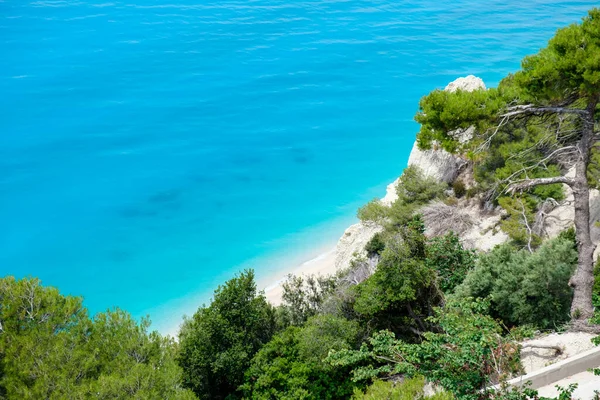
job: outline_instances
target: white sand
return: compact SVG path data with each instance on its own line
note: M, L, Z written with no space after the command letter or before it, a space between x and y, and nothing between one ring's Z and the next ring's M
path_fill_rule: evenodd
M296 268L284 273L280 272L277 276L274 276L266 281L273 282L265 287L265 295L268 301L274 305L279 305L281 302L281 298L283 290L281 285L285 280L289 273L296 275L306 276L311 275L319 275L324 276L333 274L336 272L335 259L336 250L335 247L312 259L301 264Z

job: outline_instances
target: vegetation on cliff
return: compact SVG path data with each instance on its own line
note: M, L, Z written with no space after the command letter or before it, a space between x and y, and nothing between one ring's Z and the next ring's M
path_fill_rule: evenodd
M283 287L283 304L274 308L257 289L253 271L244 271L217 289L210 304L202 306L182 325L178 343L148 331L149 321L135 322L126 312L116 309L90 317L78 297L60 295L56 289L42 287L37 279L0 278L0 399L126 398L149 399L380 399L407 399L522 400L538 398L534 390L490 387L522 372L518 340L534 329L550 330L565 327L596 330L600 315L592 316L600 294L594 284L589 199L590 188L598 186L597 145L600 93L600 10L594 9L579 23L560 30L538 54L524 59L521 70L503 80L496 89L470 91L434 91L422 99L416 119L421 125L417 143L423 148L442 148L468 160L469 174L448 185L426 176L418 167L407 167L395 188L399 198L387 207L376 199L357 212L362 221L382 227L365 248L365 256L357 256L348 268L331 277L290 277ZM444 229L427 230L424 207L432 202L451 211L459 207L504 208L503 219L491 229L504 229L513 239L485 254L466 248L458 232L470 222L449 216ZM561 200L565 195L564 184L574 195L575 228L549 240L534 226L547 204ZM471 140L464 140L465 129L476 128ZM568 400L573 388L564 391L560 398Z

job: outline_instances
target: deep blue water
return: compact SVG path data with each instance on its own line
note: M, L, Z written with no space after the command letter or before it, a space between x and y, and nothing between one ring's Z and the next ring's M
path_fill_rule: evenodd
M357 206L382 193L404 167L418 126L412 120L421 96L461 75L476 74L493 86L503 75L518 68L520 58L541 48L557 28L580 19L597 2L546 0L363 1L337 0L293 1L270 0L132 1L89 0L51 1L0 0L0 275L35 276L67 293L83 295L92 313L117 305L139 316L149 313L162 330L209 297L213 289L244 265L254 266L260 279L286 267L280 257L300 260L333 243L353 219Z

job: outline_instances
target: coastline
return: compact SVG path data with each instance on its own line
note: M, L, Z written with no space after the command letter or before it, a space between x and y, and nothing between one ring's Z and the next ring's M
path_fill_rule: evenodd
M281 277L282 271L278 271L276 276L271 275L270 277L264 280L272 282L264 288L265 297L269 302L275 306L281 304L281 297L283 293L282 285L286 278L289 274L304 276L313 275L321 275L321 276L334 274L337 270L335 264L336 246L317 256L302 263L286 273Z

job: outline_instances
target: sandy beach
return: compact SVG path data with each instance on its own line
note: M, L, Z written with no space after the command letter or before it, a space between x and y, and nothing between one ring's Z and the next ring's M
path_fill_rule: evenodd
M273 277L270 284L264 288L267 300L274 305L278 305L281 303L282 289L282 284L285 280L287 275L290 274L306 276L311 275L330 275L336 272L335 262L336 248L334 247L329 250L312 259L301 264L281 277Z

